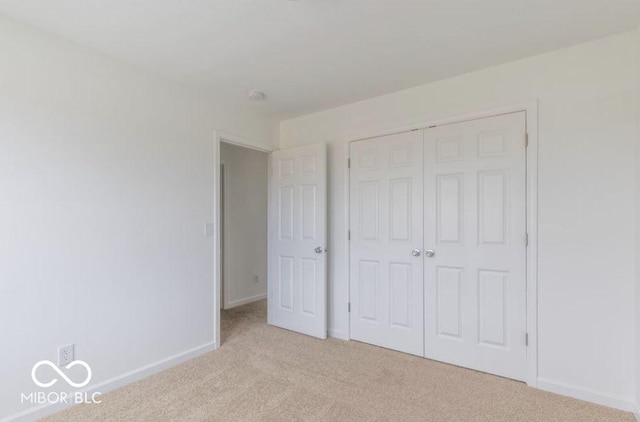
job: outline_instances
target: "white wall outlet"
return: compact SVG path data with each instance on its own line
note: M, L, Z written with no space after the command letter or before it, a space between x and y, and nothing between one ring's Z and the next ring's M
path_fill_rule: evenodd
M74 344L67 345L58 347L58 366L63 367L74 361Z
M212 223L206 223L205 226L205 237L213 237L214 235L214 224Z
M259 283L259 276L256 274L255 273L253 280L255 284L256 282L256 284Z

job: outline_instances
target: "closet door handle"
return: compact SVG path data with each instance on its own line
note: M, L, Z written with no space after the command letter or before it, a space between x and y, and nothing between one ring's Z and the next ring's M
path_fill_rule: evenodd
M413 257L419 257L421 253L422 252L418 249L413 249L411 253Z
M435 255L435 251L430 249L426 251L425 250L425 255L430 258L434 256Z

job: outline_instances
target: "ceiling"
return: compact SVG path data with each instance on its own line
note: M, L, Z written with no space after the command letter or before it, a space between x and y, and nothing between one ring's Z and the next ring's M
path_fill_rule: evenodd
M249 0L0 0L0 12L139 67L206 89L212 97L235 102L243 99L249 89L263 90L268 98L254 105L258 111L283 119L352 102L633 29L640 20L640 0Z

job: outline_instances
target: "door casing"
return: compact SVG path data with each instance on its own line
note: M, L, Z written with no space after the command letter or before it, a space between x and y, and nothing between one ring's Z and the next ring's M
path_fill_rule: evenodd
M351 230L350 223L350 173L348 163L350 159L350 143L362 140L399 133L497 116L517 112L525 112L526 131L528 138L528 145L526 153L526 226L528 238L528 244L526 250L526 320L528 342L527 355L526 382L528 386L536 388L538 376L537 317L537 221L537 176L538 146L538 100L534 99L526 102L511 104L487 110L453 116L388 130L350 136L346 138L344 153L347 161L343 167L345 172L344 184L345 194L345 212L344 217L347 222L347 230ZM346 273L349 285L348 292L352 289L350 276L351 262L348 233L344 233L344 246L348 256L348 267ZM348 322L346 339L350 339L350 322ZM346 320L350 321L349 310L345 305L344 311L347 315ZM346 301L350 304L350 298Z

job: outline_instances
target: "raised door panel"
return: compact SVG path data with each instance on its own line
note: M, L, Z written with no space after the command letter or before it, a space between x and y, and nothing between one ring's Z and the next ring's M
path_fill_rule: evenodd
M317 300L318 274L317 267L318 263L316 259L308 258L301 258L301 296L302 294L301 303L301 311L306 314L315 315L317 310Z
M380 207L379 194L379 181L375 180L368 180L360 183L357 194L360 200L356 203L358 218L358 235L360 240L379 240Z
M463 239L463 219L464 211L463 204L464 200L463 195L463 174L459 173L457 174L448 174L438 175L436 181L436 234L438 243L449 243L460 244Z
M389 262L389 289L390 325L399 328L403 328L410 329L415 322L412 315L413 297L412 287L413 287L412 267L410 264Z
M463 269L451 267L438 267L436 270L436 317L437 333L439 336L451 339L460 340L462 332L461 325Z
M412 205L412 182L411 178L400 178L398 179L391 179L389 182L390 189L389 196L389 219L390 241L401 241L410 242L412 238L411 215Z
M278 195L278 218L279 236L280 240L294 240L294 186L283 186L279 188Z
M478 235L479 243L484 244L504 244L507 238L508 220L508 171L504 170L495 170L493 171L484 171L478 172Z
M359 278L357 281L359 285L359 306L354 310L360 320L371 322L379 322L379 313L378 309L379 297L379 271L380 263L376 261L366 260L359 261L359 270L358 274Z
M302 240L309 240L313 241L317 238L316 234L317 224L317 185L300 185L301 207L302 210L301 215L301 231L300 231Z
M290 256L279 256L279 270L278 275L279 293L279 305L280 309L288 311L294 311L294 262L295 258Z
M509 273L502 271L478 270L478 302L479 344L494 347L507 347L508 317L507 282Z
M295 160L292 158L288 158L284 159L278 160L277 166L278 170L278 177L280 180L284 180L288 178L293 177L294 173Z

